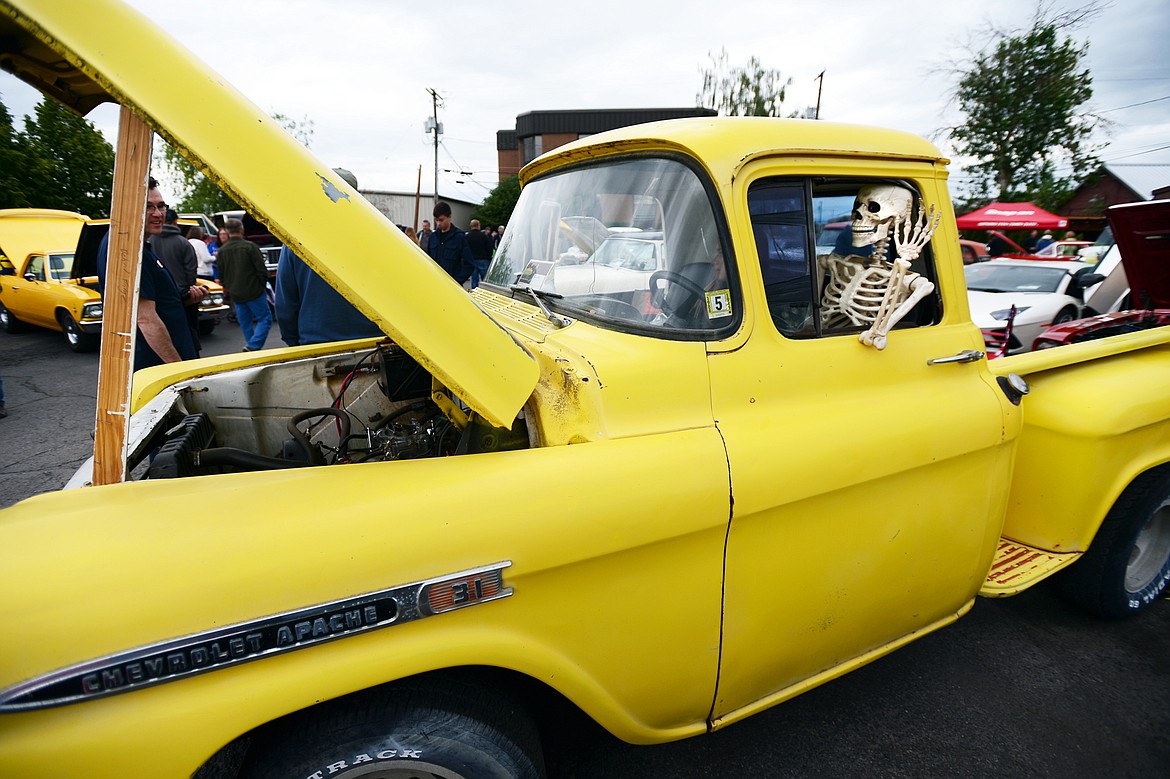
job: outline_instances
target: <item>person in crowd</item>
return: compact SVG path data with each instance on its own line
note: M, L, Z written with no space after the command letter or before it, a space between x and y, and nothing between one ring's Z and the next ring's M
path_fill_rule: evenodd
M988 245L988 249L990 257L1000 257L1011 252L1011 248L1007 240L1000 233L992 233Z
M159 259L170 274L181 296L197 354L201 351L201 344L198 335L198 306L208 290L197 283L197 260L194 248L182 234L178 225L178 214L172 209L168 209L161 232L150 240L152 248Z
M246 340L244 351L255 351L263 348L272 323L272 317L266 294L268 276L262 254L256 245L244 238L243 223L238 219L227 219L224 225L228 237L227 242L218 249L216 259L221 283L232 299L237 319Z
M1054 239L1052 233L1044 233L1041 237L1037 244L1037 251L1043 249L1049 245L1053 243Z
M1069 241L1073 241L1078 240L1076 232L1072 230L1069 230L1065 232L1064 240Z
M229 239L229 237L225 227L221 226L217 232L217 235L213 241L208 246L210 252L214 257L218 252L219 248L226 244Z
M505 230L505 225L499 225L496 232L493 237L493 251L498 248L501 241L503 237Z
M214 279L214 261L205 238L205 234L202 228L196 225L189 230L187 237L196 255L196 277L210 280Z
M1032 230L1029 235L1022 244L1024 249L1033 254L1037 250L1037 246L1039 241L1039 234L1038 230Z
M425 251L428 249L430 237L432 232L430 221L423 219L422 228L418 233L418 242L421 248Z
M451 217L452 213L450 205L444 201L438 201L433 208L433 217L435 221L435 230L431 232L426 250L429 256L461 285L468 281L472 274L474 268L471 250L464 232L453 224Z
M482 229L479 221L474 219L469 222L469 230L466 234L466 240L470 247L472 257L473 271L471 277L471 289L477 288L481 280L486 277L490 265L493 252L492 239L490 235Z
M180 292L150 245L149 239L161 233L168 208L158 188L158 182L153 177L149 179L145 218L141 270L139 288L133 370L197 357L184 309ZM97 262L99 290L104 296L109 246L109 232L99 244Z
M380 336L382 331L285 245L280 253L276 278L275 307L282 340L292 346ZM334 171L357 191L358 187L356 177L347 170L337 167Z
M418 236L413 228L409 226L403 226L403 231L409 239L417 245L419 241Z

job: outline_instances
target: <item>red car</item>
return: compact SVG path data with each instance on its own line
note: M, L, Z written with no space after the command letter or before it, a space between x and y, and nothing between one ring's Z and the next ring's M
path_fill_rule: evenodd
M1130 298L1137 308L1072 321L1049 328L1036 339L1034 348L1039 349L1086 341L1163 326L1170 323L1170 200L1153 201L1118 205L1108 209L1107 214L1130 286Z
M966 239L960 239L961 250L964 265L969 265L989 259L988 246L977 241Z

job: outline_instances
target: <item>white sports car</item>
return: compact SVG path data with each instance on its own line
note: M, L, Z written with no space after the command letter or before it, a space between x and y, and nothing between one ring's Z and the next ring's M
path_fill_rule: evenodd
M1016 259L996 259L966 266L965 271L972 318L982 331L990 358L1033 350L1033 343L1039 334L1050 326L1080 318L1085 304L1083 290L1103 280L1103 276L1093 272L1093 266L1087 263L1069 260L1044 261Z

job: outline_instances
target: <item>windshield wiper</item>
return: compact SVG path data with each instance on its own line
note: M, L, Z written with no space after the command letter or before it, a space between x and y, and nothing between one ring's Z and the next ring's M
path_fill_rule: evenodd
M571 319L557 315L548 308L545 299L562 299L563 295L544 291L533 288L530 284L514 284L509 288L514 292L518 291L528 293L533 299L537 306L548 320L559 327L565 327L572 323Z

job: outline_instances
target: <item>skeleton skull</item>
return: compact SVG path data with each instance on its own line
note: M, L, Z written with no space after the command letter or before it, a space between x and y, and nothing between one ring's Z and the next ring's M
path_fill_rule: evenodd
M852 245L856 248L875 244L887 237L896 220L907 218L913 195L903 187L886 184L869 184L859 190L852 214Z

